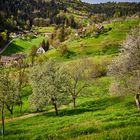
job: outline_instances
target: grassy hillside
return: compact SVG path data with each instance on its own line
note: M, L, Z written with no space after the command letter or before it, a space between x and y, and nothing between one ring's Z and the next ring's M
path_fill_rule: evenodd
M33 139L63 140L67 139L71 140L74 139L79 140L83 139L88 140L107 140L105 139L112 140L138 140L140 136L139 132L140 126L139 127L140 120L132 97L111 97L108 93L108 87L110 82L110 78L105 77L103 78L97 79L96 83L93 83L86 93L93 93L86 97L81 96L78 100L76 109L73 109L71 104L67 106L62 107L62 108L59 112L59 116L55 116L53 110L50 111L42 115L29 118L6 123L6 135L4 139L16 140L20 139L24 140Z
M68 41L67 39L63 44L65 44L68 46L69 52L68 54L63 57L68 58L74 58L83 56L87 56L106 55L110 55L114 54L118 52L118 48L114 47L116 45L121 44L124 39L125 39L127 34L131 31L131 29L139 25L140 21L138 20L130 20L126 21L119 21L113 22L110 24L104 24L105 28L112 28L112 30L107 32L107 33L102 34L96 38L95 37L75 38L73 34ZM45 38L42 36L36 38L28 40L17 39L12 43L10 45L3 53L2 55L9 55L15 53L21 52L28 53L28 52L33 45L34 45L38 46L42 41ZM46 53L45 56L46 58L53 57L61 58L61 56L57 50L55 49L53 49ZM51 26L49 27L36 28L35 31L42 32L53 32L54 28L54 27ZM86 47L82 48L80 47L80 44L82 44Z
M38 47L42 42L44 38L45 37L41 36L39 37L27 40L25 40L18 38L13 41L9 46L2 54L3 55L10 55L16 53L27 53L27 55L29 51L33 45L36 45Z
M112 28L112 30L98 36L97 38L93 37L77 38L73 36L72 35L71 39L65 41L64 44L66 44L68 47L69 53L63 57L70 59L74 59L78 57L85 56L91 56L93 57L99 55L113 55L117 53L118 53L118 49L116 46L121 45L123 41L126 37L129 32L134 28L139 25L140 21L140 20L130 20L126 21L119 21L113 22L109 24L104 24L105 28ZM45 57L49 58L50 57L54 57L58 58L61 57L61 56L58 51L54 49L55 50L51 50L45 54ZM80 47L80 44L83 44L84 48Z
M48 32L53 33L54 29L54 27L52 26L48 26L50 27L36 27L32 30L42 33Z
M34 116L35 113L30 109L29 104L29 95L33 92L30 86L25 87L22 91L23 99L23 114L19 113L19 106L14 107L14 116L10 115L8 111L5 112L5 116L7 120L5 122L5 134L4 138L0 137L0 139L11 140L47 140L91 140L139 140L140 136L139 130L140 128L140 118L137 112L133 96L121 97L116 96L112 96L109 92L109 88L112 78L105 75L91 80L88 86L83 93L79 97L77 101L77 106L74 110L72 103L66 105L59 108L59 115L55 117L55 111L53 110L53 106L49 105L44 108L43 113L41 112L39 116ZM109 64L114 56L118 55L119 47L122 43L126 37L129 32L134 28L140 24L140 20L127 20L122 21L118 21L108 24L104 24L104 28L109 28L113 29L96 37L77 37L72 36L69 40L64 41L63 44L66 44L68 47L68 53L65 55L61 55L57 48L52 49L42 55L44 61L51 57L56 58L59 62L60 60L64 63L71 63L74 61L76 61L82 57L87 57L93 60L97 65L102 64ZM28 54L30 48L34 45L39 45L45 37L41 36L30 40L16 39L5 51L2 55L9 55L15 53L23 52ZM54 28L52 27L45 27L43 28L37 28L36 31L41 32L53 32ZM24 118L26 114L32 115L30 117ZM14 120L8 120L13 117L18 117ZM103 69L107 69L106 66L103 65ZM23 118L19 118L18 116L23 116ZM84 47L80 47L82 43ZM1 130L1 124L0 127Z

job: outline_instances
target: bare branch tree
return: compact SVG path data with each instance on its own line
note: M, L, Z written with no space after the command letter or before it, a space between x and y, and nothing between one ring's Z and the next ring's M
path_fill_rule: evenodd
M69 66L69 82L67 83L68 85L68 90L70 94L71 95L73 100L73 105L75 109L76 106L76 99L78 98L79 94L81 94L86 87L87 87L89 78L90 78L92 69L91 70L92 66L92 62L90 60L86 59L81 59L81 60L74 62L70 65Z

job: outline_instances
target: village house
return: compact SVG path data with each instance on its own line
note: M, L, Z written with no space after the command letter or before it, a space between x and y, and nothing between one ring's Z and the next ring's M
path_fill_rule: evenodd
M100 24L95 24L96 28L101 31L104 30L104 26Z
M36 37L41 33L36 32L34 32L34 36Z
M21 32L11 32L10 35L10 37L14 39L18 37L23 36L23 33Z
M83 30L84 29L77 29L75 33L75 36L80 36L82 34Z
M17 34L13 32L11 34L10 32L10 37L14 39L15 38L17 37Z
M44 48L41 46L37 49L37 54L42 54L46 52Z
M38 48L36 53L38 54L42 54L48 51L48 49L45 45L44 48L41 44L39 48Z
M44 36L47 38L51 36L53 34L51 32L47 32L43 34L45 35Z
M79 36L83 34L86 30L86 28L80 28L82 29L77 29L75 33L75 36Z
M0 61L0 62L2 65L6 65L13 62L17 63L18 61L18 60L26 58L25 57L25 55L21 54L14 54L10 56L1 56Z

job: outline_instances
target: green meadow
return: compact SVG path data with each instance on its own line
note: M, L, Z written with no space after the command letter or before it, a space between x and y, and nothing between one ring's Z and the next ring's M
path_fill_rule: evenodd
M116 55L119 51L120 46L121 46L123 41L131 30L132 29L138 26L140 22L140 20L130 20L126 21L118 21L110 23L111 24L104 25L106 29L107 28L112 28L112 30L100 35L96 38L94 37L90 37L80 38L72 37L64 42L68 47L69 52L64 57L64 58L69 59L73 59L85 56L92 57L98 56L101 55L101 56L106 55ZM60 58L62 58L57 49L53 49L55 50L51 50L47 53L45 55L46 58L53 57L62 59ZM81 43L84 47L80 47Z
M39 37L31 39L25 40L24 40L20 38L15 39L9 46L2 54L3 55L10 55L16 53L27 53L28 54L32 46L35 45L36 45L38 48L41 42L42 44L43 39L46 39L42 36L39 36Z
M114 96L114 97L108 94L108 89L111 79L112 78L107 77L103 77L97 79L91 84L84 94L79 97L77 101L77 106L74 110L71 103L67 106L64 106L59 109L59 115L55 116L54 110L51 109L51 106L45 107L49 110L40 115L20 120L13 121L9 122L6 122L5 129L6 129L4 139L7 140L26 140L35 139L40 140L38 139L51 140L72 140L74 139L79 140L83 139L88 140L121 140L138 140L140 136L139 132L140 126L140 119L135 106L134 101L132 96L124 97L120 97Z
M44 33L48 32L53 33L54 29L54 27L53 26L50 26L46 27L37 27L32 30L42 33Z
M36 112L32 111L29 106L29 101L28 99L32 92L32 90L30 86L25 87L22 91L23 99L24 99L23 106L23 111L21 115L18 106L15 107L13 117L7 110L5 113L5 136L0 138L6 140L140 140L140 134L139 132L140 128L140 118L135 104L133 95L127 96L114 96L109 92L109 88L113 78L106 75L91 80L88 86L84 91L78 98L76 102L77 106L74 110L72 102L67 105L59 107L59 115L55 117L55 111L53 110L53 106L49 105L44 108L44 112L40 112L36 117ZM98 36L97 38L93 37L76 38L72 37L64 42L68 47L68 52L66 55L62 56L57 49L53 48L41 56L46 60L49 58L54 58L59 61L66 63L72 62L77 60L83 57L87 57L92 59L98 64L102 64L106 62L110 64L113 58L118 55L120 46L128 34L132 29L136 27L140 24L140 20L129 20L127 21L118 21L105 25L104 24L105 28L111 28L112 30ZM3 55L10 55L14 53L29 53L30 48L34 45L38 46L44 39L43 35L38 37L30 40L17 39L4 51ZM35 29L41 32L53 32L54 28L52 27L46 27ZM29 115L29 114L33 115L30 117L20 119L19 116ZM84 47L81 47L80 44L83 44ZM16 118L14 121L14 116Z

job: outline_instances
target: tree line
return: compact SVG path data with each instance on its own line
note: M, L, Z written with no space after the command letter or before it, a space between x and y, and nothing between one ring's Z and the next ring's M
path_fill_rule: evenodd
M1 17L0 24L0 30L5 29L9 29L11 30L16 29L20 27L24 27L24 25L28 25L30 27L33 25L45 26L51 24L63 24L65 20L66 23L69 18L65 16L61 16L59 15L60 11L64 11L62 13L69 12L69 8L72 8L80 12L85 11L88 15L89 19L91 15L102 14L100 15L105 15L106 18L112 17L115 15L122 17L120 16L126 16L134 14L138 12L140 12L140 3L127 3L129 2L124 3L120 3L110 2L102 4L89 4L79 1L73 0L69 1L69 0L64 1L60 0L52 0L48 1L40 0L11 0L13 1L7 0L1 0L0 3L0 19Z

